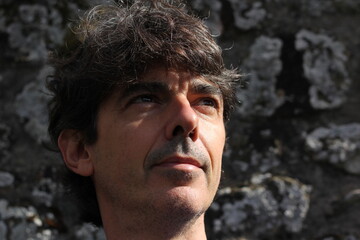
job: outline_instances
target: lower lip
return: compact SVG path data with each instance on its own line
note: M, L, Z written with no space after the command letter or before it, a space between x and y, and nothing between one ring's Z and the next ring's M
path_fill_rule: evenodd
M192 164L186 163L164 163L160 164L153 167L160 168L164 168L177 170L186 171L192 171L201 170L201 168Z

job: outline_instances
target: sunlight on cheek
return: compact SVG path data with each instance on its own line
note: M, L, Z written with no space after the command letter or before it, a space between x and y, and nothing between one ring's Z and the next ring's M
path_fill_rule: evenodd
M209 155L211 159L211 165L213 173L213 177L220 179L222 161L222 157L225 144L225 129L223 125L219 125L219 124L216 125L207 123L203 123L203 128L208 130L206 131L202 131L200 138Z

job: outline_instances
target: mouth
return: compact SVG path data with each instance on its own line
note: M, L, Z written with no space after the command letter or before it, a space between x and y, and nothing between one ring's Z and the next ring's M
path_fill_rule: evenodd
M174 156L175 157L170 157L153 165L152 168L169 168L174 169L191 171L194 170L203 169L204 166L197 160L193 158L186 157Z

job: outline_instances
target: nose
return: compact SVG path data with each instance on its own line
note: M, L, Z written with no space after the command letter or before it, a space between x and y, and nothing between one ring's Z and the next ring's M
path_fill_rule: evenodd
M183 136L184 138L189 137L192 141L196 141L199 136L199 131L198 126L199 122L198 115L192 107L188 100L185 96L177 97L174 102L170 108L171 115L167 124L165 132L166 138L170 140L175 137L179 136Z

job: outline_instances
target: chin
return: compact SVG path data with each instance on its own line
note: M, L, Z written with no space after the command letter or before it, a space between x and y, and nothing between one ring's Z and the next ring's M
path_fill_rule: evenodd
M168 190L162 200L159 199L159 203L163 201L163 204L169 208L176 209L190 213L197 214L202 214L207 210L210 205L212 201L214 196L208 192L202 191L191 186L178 186Z
M201 215L208 209L216 193L217 188L215 183L211 185L205 174L201 171L187 173L179 171L164 171L159 174L153 174L152 183L148 189L154 189L150 191L152 196L152 201L156 209L162 209L166 211L174 211L185 212L191 215Z

